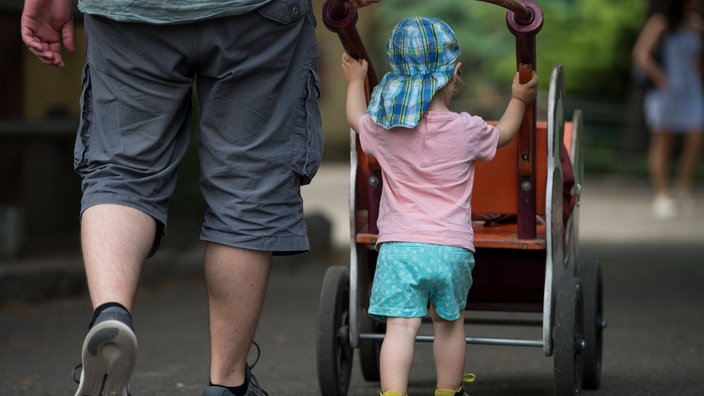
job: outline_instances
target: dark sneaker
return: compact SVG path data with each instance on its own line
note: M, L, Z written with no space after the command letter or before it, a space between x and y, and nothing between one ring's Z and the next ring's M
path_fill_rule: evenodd
M137 341L132 325L130 315L124 312L102 312L92 325L84 341L82 349L82 359L80 380L76 380L79 385L75 396L92 396L96 395L113 396L130 396L128 386L130 377L136 363Z
M202 395L203 396L233 396L235 395L226 388L217 386L210 386L205 389L205 390Z
M268 396L268 393L262 389L256 378L251 372L249 366L247 366L246 371L250 379L248 387L245 396ZM205 390L201 396L233 396L235 395L226 388L218 386L208 386Z
M246 371L249 375L250 380L246 393L245 391L245 396L268 396L268 393L264 390L262 388L255 376L251 372L251 368L247 365Z
M245 369L245 378L249 378L249 383L244 396L268 396L268 393L264 390L262 388L255 376L252 374L251 370L256 364L258 362L261 351L257 343L253 343L257 350L257 357L255 361L251 366L247 365ZM226 388L218 386L208 386L201 396L233 396L235 395Z

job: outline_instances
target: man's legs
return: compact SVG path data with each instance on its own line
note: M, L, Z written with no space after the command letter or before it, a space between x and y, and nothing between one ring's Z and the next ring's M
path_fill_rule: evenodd
M81 239L86 273L91 300L94 308L109 302L116 302L131 310L134 296L137 286L142 265L154 243L156 224L154 219L140 211L125 206L106 204L90 207L83 213L81 223Z
M244 383L245 377L246 358L255 334L265 296L271 261L271 252L258 251L235 248L220 244L210 242L206 244L205 257L205 270L209 304L211 348L211 358L210 379L213 384L228 386L238 386Z
M137 210L124 206L108 204L90 206L83 212L81 224L81 236L85 267L92 304L95 310L89 331L83 343L81 376L76 396L105 394L124 396L129 396L129 380L136 361L137 343L130 313L142 265L154 241L156 222L149 216Z

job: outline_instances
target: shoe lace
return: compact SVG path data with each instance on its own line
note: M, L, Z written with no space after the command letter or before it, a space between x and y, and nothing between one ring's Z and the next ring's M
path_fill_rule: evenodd
M259 345L256 342L252 341L252 345L255 346L257 353L255 361L250 365L250 369L253 369L259 361L261 353L261 349Z
M464 386L465 383L473 383L476 379L476 375L473 373L466 373L462 375L461 388L459 393L458 391L458 395L465 396L469 396L467 392L465 391Z
M476 375L473 373L464 373L462 379L462 383L473 383L476 379Z
M260 391L262 396L268 396L268 393L262 388L257 379L251 371L255 367L259 360L261 355L261 348L256 342L252 341L252 343L256 349L257 353L256 358L253 363L249 365L250 379L251 382L255 387L258 391Z

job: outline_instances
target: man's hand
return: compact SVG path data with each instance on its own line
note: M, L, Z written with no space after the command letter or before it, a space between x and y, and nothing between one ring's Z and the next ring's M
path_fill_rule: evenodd
M25 0L21 21L21 37L31 52L43 62L47 64L63 68L64 64L61 54L62 45L68 52L73 53L75 49L73 40L74 30L72 10L72 4L70 0Z

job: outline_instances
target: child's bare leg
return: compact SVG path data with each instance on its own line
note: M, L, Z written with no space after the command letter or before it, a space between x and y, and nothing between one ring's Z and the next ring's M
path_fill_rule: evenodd
M461 383L461 379L464 373L466 342L464 324L464 311L460 311L460 318L453 321L448 321L438 316L433 307L431 307L431 316L433 321L434 331L434 338L433 351L437 374L437 389L450 389L454 390L458 389Z
M381 388L383 392L391 390L399 391L404 396L407 392L408 376L412 362L414 351L415 338L421 325L421 318L388 318L385 336L380 353L380 370Z

